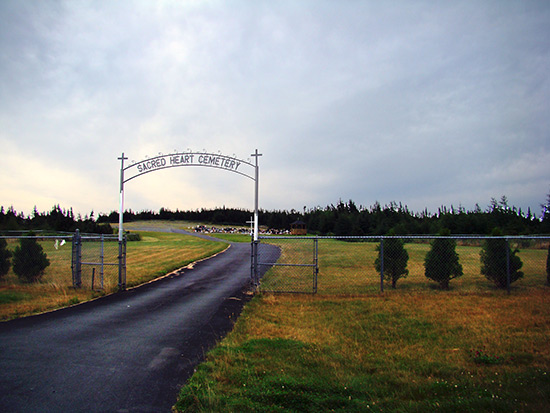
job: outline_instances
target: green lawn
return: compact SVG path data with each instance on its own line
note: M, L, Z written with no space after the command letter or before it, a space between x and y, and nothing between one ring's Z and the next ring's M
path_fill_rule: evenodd
M375 269L374 262L377 256L376 242L349 242L331 239L320 239L318 243L319 259L318 294L368 294L380 292L380 275ZM460 246L456 248L464 274L450 282L450 288L454 290L480 292L494 289L494 285L482 275L480 269L480 246ZM424 259L430 248L430 243L406 243L405 248L409 255L408 267L409 275L398 281L397 288L401 290L430 290L436 287L436 283L426 278L424 274ZM512 285L512 289L521 290L543 286L546 281L545 267L547 256L547 248L522 248L518 254L523 263L522 270L526 275ZM271 239L266 242L280 246L282 253L279 263L313 263L313 240L283 239ZM283 268L277 267L270 270L264 278L263 285L267 291L273 289L282 282L288 285L294 282L298 287L311 272L310 270ZM388 290L392 287L386 282L384 289Z
M287 411L378 411L417 412L436 411L537 412L550 410L550 287L544 286L546 250L524 249L520 254L524 264L525 278L515 283L511 294L495 288L479 271L479 246L461 246L457 248L464 270L462 278L451 281L451 291L441 291L424 276L422 262L430 244L408 244L410 276L398 281L398 288L393 290L387 285L384 293L379 293L379 275L374 271L375 243L351 243L333 240L319 241L320 260L319 291L318 295L257 295L247 306L232 332L214 349L182 390L176 407L178 411L280 412ZM291 240L270 241L282 247L281 263L287 260L299 261L311 256L310 245ZM285 276L274 271L271 276Z
M301 296L257 296L247 307L232 333L207 355L207 360L182 390L177 407L179 411L393 411L414 412L437 411L547 411L550 407L550 316L547 310L550 304L549 291L541 290L509 296L501 292L460 294L452 292L408 292L357 298Z

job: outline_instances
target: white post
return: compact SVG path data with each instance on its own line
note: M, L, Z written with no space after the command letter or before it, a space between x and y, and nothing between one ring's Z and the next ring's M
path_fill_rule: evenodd
M123 237L123 221L124 199L124 160L129 158L124 157L124 153L122 153L122 156L117 159L121 160L120 181L120 192L119 215L119 222L118 241L122 243Z
M255 157L255 198L254 221L254 241L258 240L259 225L258 218L259 191L259 172L258 157L263 155L258 153L258 150L256 149L254 154L250 155Z

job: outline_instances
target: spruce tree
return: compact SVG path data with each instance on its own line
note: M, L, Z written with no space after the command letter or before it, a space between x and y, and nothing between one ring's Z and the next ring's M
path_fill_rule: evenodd
M11 265L9 260L12 255L12 254L7 248L7 243L5 239L0 239L0 279L1 279L8 273L10 266Z
M14 272L22 282L28 283L38 281L42 276L46 267L50 266L50 263L42 247L35 238L28 237L20 239L20 245L16 247L13 256L13 270Z
M523 264L519 256L515 255L520 251L516 249L512 250L509 246L507 240L503 238L488 238L485 242L480 253L481 267L481 272L489 280L494 282L497 287L502 288L507 288L508 270L510 274L510 284L523 277L523 272L519 271ZM492 236L501 236L502 232L497 228L492 231ZM509 270L507 267L507 253L509 262Z
M456 252L456 241L448 238L435 238L431 245L431 248L426 255L424 263L425 269L425 276L439 283L442 289L448 289L450 280L463 275L463 270ZM441 237L450 235L450 231L444 228L440 233Z
M383 257L380 243L376 248L378 252L378 256L375 261L375 267L377 272L381 273L382 265L382 258L383 262L384 278L391 281L392 288L396 289L396 284L398 279L406 277L409 272L407 268L407 264L409 257L408 253L404 248L404 244L402 240L398 238L387 238L384 240L383 251ZM395 234L392 229L389 234L390 236L394 236Z

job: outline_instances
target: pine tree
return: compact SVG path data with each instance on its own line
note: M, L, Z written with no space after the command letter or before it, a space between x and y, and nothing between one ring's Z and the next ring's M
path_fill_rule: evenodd
M376 249L379 253L375 261L375 268L381 274L382 264L383 259L384 278L391 281L392 286L395 290L398 279L406 277L409 273L408 269L406 268L409 257L408 253L404 248L404 244L402 240L398 238L385 238L383 248L383 256L381 245L377 245ZM389 236L395 236L394 232L390 231Z
M450 280L463 275L463 270L456 252L456 241L448 238L435 238L431 245L431 249L426 255L424 264L425 268L425 276L439 283L442 289L448 289ZM443 229L440 233L441 237L450 235L450 230Z
M5 239L0 239L0 279L2 279L8 272L11 264L9 260L12 255L11 250L10 252L7 248L7 243Z
M494 282L497 287L502 288L507 288L508 270L510 274L510 284L523 277L523 272L519 271L523 264L519 256L516 255L520 250L512 250L509 246L507 240L503 238L488 238L485 242L480 253L481 265L481 272L488 279ZM494 229L491 236L501 236L502 234L499 229ZM507 267L507 255L508 253L509 269Z
M42 247L35 238L28 237L20 239L20 245L16 247L13 256L13 270L20 280L27 283L38 281L42 276L46 267L50 266L50 263Z

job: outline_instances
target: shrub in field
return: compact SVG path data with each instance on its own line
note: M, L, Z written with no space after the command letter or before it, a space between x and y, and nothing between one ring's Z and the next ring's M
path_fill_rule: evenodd
M9 260L12 255L12 254L7 248L7 243L5 239L0 239L0 279L8 273L10 266L10 262Z
M439 283L442 289L448 289L450 280L463 275L463 270L456 252L456 240L445 238L437 238L432 242L430 251L426 255L424 263L425 269L425 276ZM446 236L451 235L449 230L442 230L439 235Z
M473 360L476 364L480 364L491 365L501 364L505 361L503 357L496 355L492 355L488 353L483 350L472 350L472 356Z
M382 270L382 259L383 261L383 268L384 278L387 280L391 280L392 288L396 289L396 284L399 278L403 278L407 276L409 272L407 268L407 264L409 256L406 250L405 251L403 241L397 238L388 238L383 241L383 252L380 244L376 247L376 251L378 251L378 256L375 261L375 268L380 274ZM389 235L393 236L395 232L390 232Z
M50 263L40 244L33 238L22 238L20 241L20 245L15 248L13 255L13 270L20 280L27 283L38 281L42 276L45 269Z
M488 279L494 282L497 287L502 288L507 288L507 252L509 255L509 261L510 283L512 283L523 277L523 272L519 271L523 264L520 258L516 254L519 250L512 250L509 245L506 239L500 238L491 238L486 240L482 247L480 254L481 264L481 272ZM503 234L496 228L491 235L496 236L500 236Z

